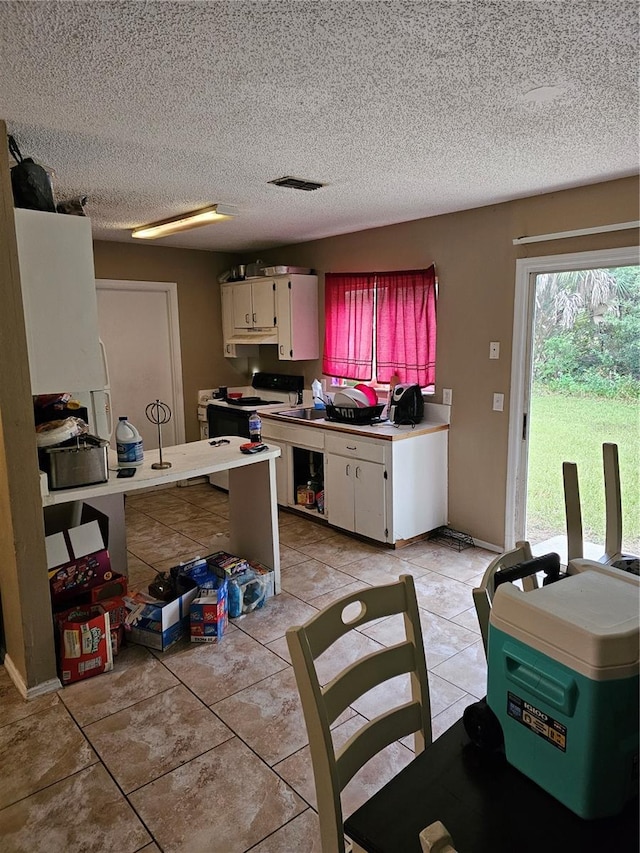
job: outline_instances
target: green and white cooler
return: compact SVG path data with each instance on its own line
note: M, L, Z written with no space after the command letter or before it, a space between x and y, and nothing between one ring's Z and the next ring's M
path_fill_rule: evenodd
M503 726L506 760L578 815L590 819L617 814L638 791L639 665L639 579L631 575L619 579L596 571L586 571L527 593L508 583L499 586L493 600L489 626L487 702Z

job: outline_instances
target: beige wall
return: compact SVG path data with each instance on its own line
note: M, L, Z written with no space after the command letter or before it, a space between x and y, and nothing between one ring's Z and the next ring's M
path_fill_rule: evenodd
M312 267L320 271L366 271L424 267L435 261L439 278L437 369L437 402L444 386L453 389L453 400L449 465L449 524L483 541L501 546L504 540L509 398L516 259L638 244L638 232L624 231L513 247L512 238L639 220L638 178L628 178L441 216L286 247L261 254L265 261ZM307 386L320 373L321 363L303 363ZM502 414L491 410L493 392L505 393L505 409ZM497 361L488 359L489 341L501 342L501 358ZM275 355L264 357L261 350L261 369L278 369Z
M105 279L175 282L178 286L178 303L185 411L186 441L199 440L196 403L198 390L224 384L231 386L246 384L246 359L224 359L222 346L220 294L217 276L232 264L232 256L219 253L176 249L159 246L98 241L94 242L95 277Z
M328 271L354 271L417 268L436 263L440 285L438 309L437 402L444 386L454 390L449 465L449 524L481 540L501 547L504 539L510 373L516 259L520 258L637 244L637 232L618 232L513 247L512 238L639 220L638 179L634 177L522 199L506 203L293 245L259 253L265 261L312 267L320 273L319 296L322 340L323 274ZM304 374L306 387L321 374L321 362L279 362L275 347L261 346L257 360L226 360L222 355L220 299L217 275L236 261L251 262L256 258L116 243L95 242L96 277L174 281L178 284L187 440L198 438L195 405L196 390L221 384L246 384L253 369ZM491 411L493 392L505 393L504 413ZM489 341L501 342L501 358L497 361L488 359Z

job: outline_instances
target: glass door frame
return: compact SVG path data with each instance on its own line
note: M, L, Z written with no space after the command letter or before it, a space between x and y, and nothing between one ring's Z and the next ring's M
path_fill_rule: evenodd
M535 308L536 278L539 274L577 270L640 265L640 250L638 246L618 248L525 258L516 261L516 272L511 373L507 473L505 508L505 550L513 548L516 542L525 539L528 465L530 402L532 363L532 343Z

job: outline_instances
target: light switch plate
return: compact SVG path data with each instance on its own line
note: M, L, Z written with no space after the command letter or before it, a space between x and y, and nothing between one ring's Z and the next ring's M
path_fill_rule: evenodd
M500 343L496 341L490 343L490 352L489 359L499 359L500 353Z
M452 405L452 389L443 388L442 395L442 400L443 404L448 405Z
M502 412L504 407L504 394L500 393L493 393L493 411L497 411Z

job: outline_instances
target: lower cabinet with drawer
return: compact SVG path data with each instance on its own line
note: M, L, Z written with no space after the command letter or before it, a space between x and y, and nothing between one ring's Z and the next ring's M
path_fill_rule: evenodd
M296 508L296 493L298 460L307 458L318 467L318 459L322 464L324 479L325 517L329 525L382 542L401 544L447 523L447 463L448 431L443 430L425 434L411 434L392 440L359 435L311 425L299 426L277 422L265 418L263 422L263 436L265 440L281 447L283 455L276 461L278 504Z
M383 542L388 540L388 529L386 519L386 496L387 474L385 466L385 443L365 440L351 436L337 436L331 433L325 440L325 488L328 520L331 525Z

